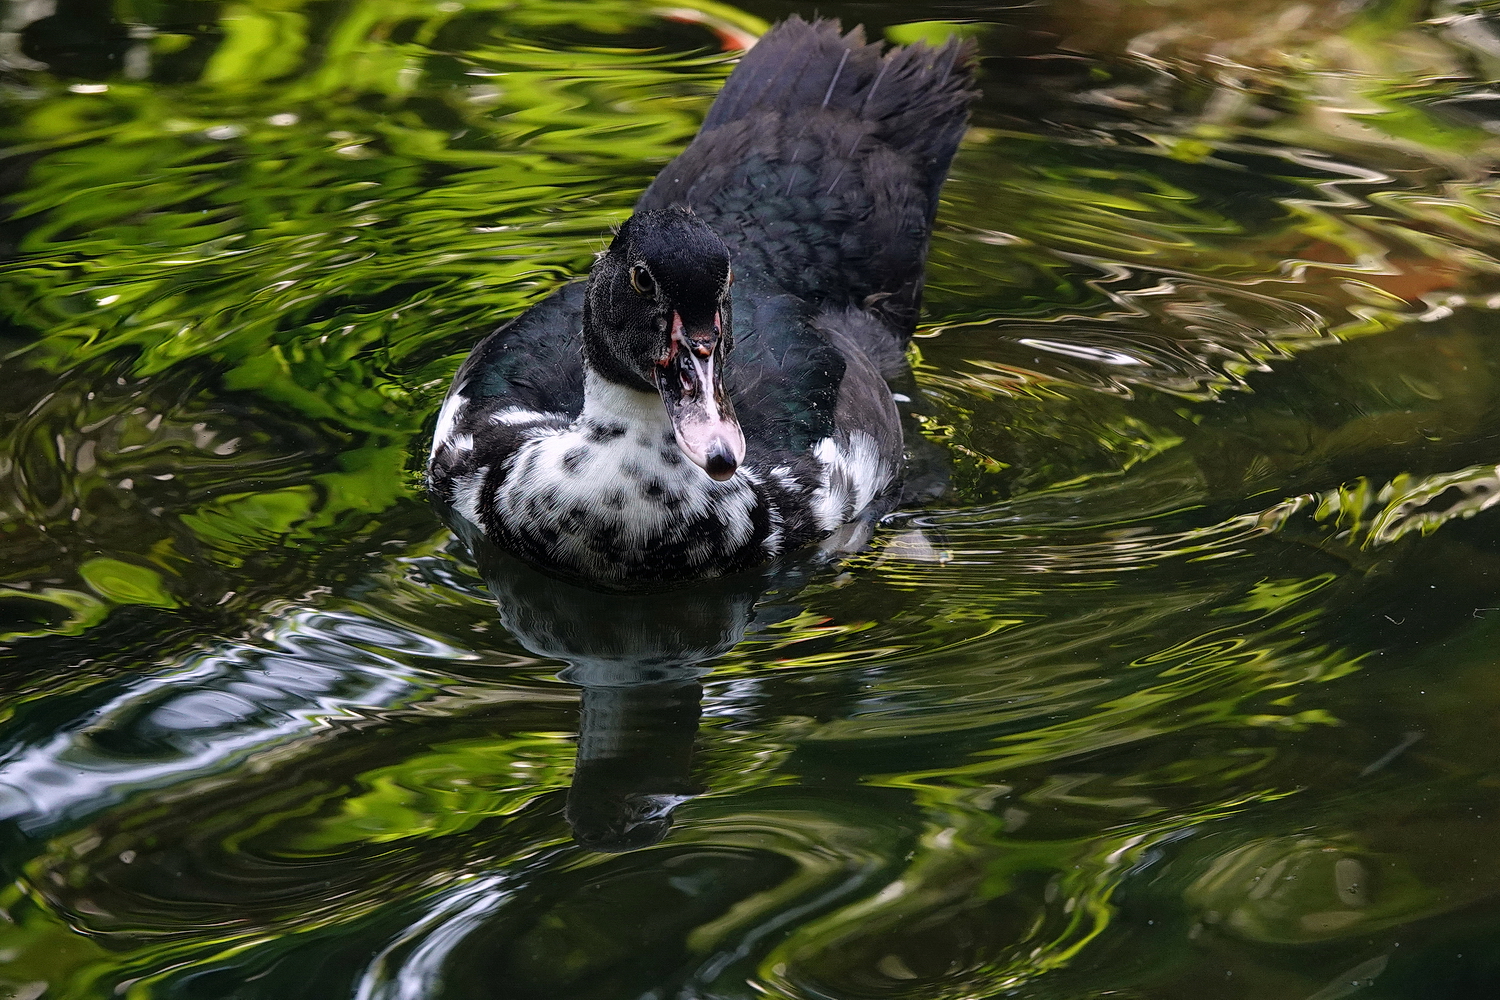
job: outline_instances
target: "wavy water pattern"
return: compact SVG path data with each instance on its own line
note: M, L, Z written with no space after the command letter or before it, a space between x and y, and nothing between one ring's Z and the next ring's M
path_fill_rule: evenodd
M75 824L138 793L242 767L248 758L364 715L400 708L433 694L442 678L386 654L397 651L410 658L464 659L466 654L423 636L400 632L354 615L303 611L267 628L257 645L205 651L163 675L138 679L102 703L91 705L42 743L11 742L0 766L0 812L30 836L42 835L56 825Z
M547 579L440 521L422 494L426 437L449 378L477 338L585 269L650 177L690 139L736 55L766 27L764 5L402 0L165 5L34 0L0 19L0 814L0 994L22 997L705 998L1197 997L1488 996L1500 985L1495 650L1500 648L1500 356L1499 29L1489 5L1270 0L822 6L895 42L973 37L983 89L937 216L922 325L910 351L911 470L929 501L886 518L866 545L662 595L597 595Z

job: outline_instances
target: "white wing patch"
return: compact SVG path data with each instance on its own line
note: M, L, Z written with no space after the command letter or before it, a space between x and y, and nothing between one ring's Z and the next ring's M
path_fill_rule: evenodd
M434 454L452 444L451 438L461 412L467 404L467 398L460 393L454 392L446 398L440 410L433 439L432 450ZM472 437L468 445L472 448Z
M797 491L802 488L790 466L781 465L773 468L770 473L771 477L783 488L790 491Z
M814 514L823 530L832 531L853 518L869 504L894 479L895 469L882 458L878 442L866 432L855 430L842 442L832 436L819 441L813 449L814 455L822 465L820 485L814 490L811 506Z
M481 492L490 467L482 467L467 475L455 477L452 483L452 508L470 522L482 528L486 527L478 508Z
M544 421L551 419L555 415L517 407L510 407L491 414L490 421L495 424L502 425L522 425Z

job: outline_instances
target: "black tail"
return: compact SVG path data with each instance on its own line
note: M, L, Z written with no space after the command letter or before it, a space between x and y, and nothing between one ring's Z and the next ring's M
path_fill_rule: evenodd
M933 202L965 130L969 104L976 94L973 85L975 63L973 42L953 38L940 47L917 44L887 49L881 42L867 43L861 25L844 34L837 20L806 21L795 15L771 28L741 60L703 121L704 134L732 121L770 110L790 117L814 108L848 112L870 124L873 138L918 160L933 179Z
M637 205L638 210L684 205L704 218L730 246L736 277L769 294L790 293L816 307L871 309L900 341L913 330L918 312L928 238L944 178L965 129L968 105L973 96L974 54L969 43L953 40L938 48L920 44L890 49L865 41L860 28L844 34L836 21L805 21L795 16L771 29L742 59L713 105L694 143L660 173Z

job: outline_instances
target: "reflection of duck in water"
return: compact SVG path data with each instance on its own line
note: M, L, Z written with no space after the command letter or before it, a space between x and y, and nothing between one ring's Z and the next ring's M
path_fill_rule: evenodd
M659 584L720 575L755 566L894 505L901 485L902 424L886 378L904 373L902 349L916 322L929 234L939 190L965 125L973 58L964 44L882 49L831 23L791 19L764 35L731 75L693 143L658 176L583 283L567 286L481 343L459 371L439 417L430 466L432 493L496 543L550 573L603 585Z
M567 819L580 846L602 851L625 851L655 844L669 831L675 806L705 789L692 780L691 769L702 691L699 681L710 662L736 646L753 620L755 602L771 581L755 573L703 584L691 593L672 597L671 614L662 613L662 595L602 594L545 576L487 543L473 528L454 518L454 527L469 545L499 606L502 624L532 652L569 663L560 676L582 688L577 764L567 802ZM779 574L784 585L795 586L792 567Z

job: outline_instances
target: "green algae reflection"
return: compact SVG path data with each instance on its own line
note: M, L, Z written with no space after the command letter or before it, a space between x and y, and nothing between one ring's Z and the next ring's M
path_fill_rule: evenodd
M889 521L864 552L760 593L741 642L712 663L670 836L651 849L611 856L579 847L565 815L584 708L562 665L505 630L473 559L426 509L419 480L427 429L452 373L477 337L581 272L653 174L691 138L738 50L783 11L771 5L293 0L60 3L17 5L0 27L0 270L0 636L7 664L0 713L0 993L44 997L736 997L1208 996L1281 997L1487 995L1500 982L1495 830L1500 467L1500 218L1495 193L1500 32L1490 3L1168 2L821 6L898 41L969 35L985 55L984 95L944 195L914 365L918 424L951 465L952 490Z

